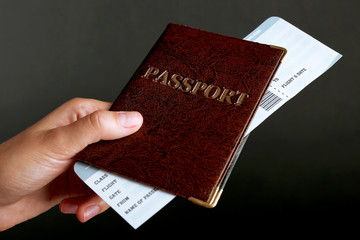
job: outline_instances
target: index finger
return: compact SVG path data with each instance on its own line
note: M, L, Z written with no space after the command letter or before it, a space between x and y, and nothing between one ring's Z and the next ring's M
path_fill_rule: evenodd
M75 98L66 102L54 110L42 119L33 125L30 129L37 130L48 130L70 124L78 120L83 117L92 113L99 110L107 110L111 107L111 103L93 99L79 98Z

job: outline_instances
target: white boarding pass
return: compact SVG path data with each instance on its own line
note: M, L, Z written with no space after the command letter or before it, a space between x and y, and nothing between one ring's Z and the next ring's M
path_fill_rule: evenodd
M282 47L287 49L287 53L261 103L247 131L246 136L273 113L294 96L328 69L342 57L341 55L279 17L270 17L250 34L243 39L247 40ZM139 227L173 199L175 195L157 189L102 170L90 165L80 162L76 162L74 169L78 176L97 194L106 202L135 229Z
M297 94L309 84L326 71L342 57L342 55L331 49L304 32L279 17L270 17L250 34L244 38L245 40L278 46L287 49L287 53L284 58L269 87L247 131L248 134L285 103Z

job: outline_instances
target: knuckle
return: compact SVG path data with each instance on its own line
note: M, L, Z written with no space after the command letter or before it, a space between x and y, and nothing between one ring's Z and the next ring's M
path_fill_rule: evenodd
M75 98L69 101L69 102L74 110L77 111L81 112L85 110L87 110L91 107L91 103L90 105L89 100L82 98Z
M96 130L100 130L102 127L102 112L100 111L96 111L91 114L87 116L90 116L88 117L89 121L91 127Z
M92 103L89 99L81 98L74 98L69 101L68 102L69 105L72 113L76 114L75 115L73 120L77 120L87 115L92 113L94 111L94 107Z
M76 107L80 107L84 105L85 103L86 105L87 99L83 98L75 97L77 98L74 98L68 101L67 104L69 104L71 106Z

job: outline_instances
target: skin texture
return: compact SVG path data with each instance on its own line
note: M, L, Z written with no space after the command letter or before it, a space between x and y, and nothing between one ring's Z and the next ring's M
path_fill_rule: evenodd
M0 232L36 216L59 204L60 212L68 214L76 214L79 221L84 222L106 210L110 207L81 181L73 171L74 162L73 157L88 145L103 140L112 140L127 136L135 132L142 126L143 118L139 112L120 112L108 111L112 103L89 99L76 98L65 103L27 129L0 145Z

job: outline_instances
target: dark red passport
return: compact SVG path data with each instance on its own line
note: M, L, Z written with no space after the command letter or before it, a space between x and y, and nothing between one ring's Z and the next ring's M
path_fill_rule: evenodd
M143 115L144 123L140 130L134 134L119 140L103 141L90 145L76 156L76 160L82 161L111 172L145 183L186 198L200 205L211 207L215 205L221 193L220 186L238 150L247 128L285 53L284 49L267 45L256 43L176 24L169 24L126 86L112 105L111 110L138 111Z

